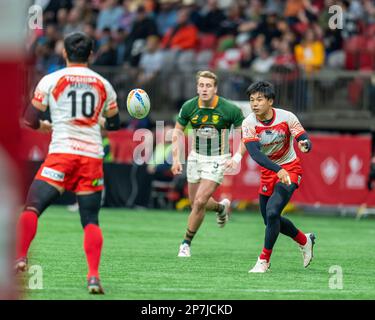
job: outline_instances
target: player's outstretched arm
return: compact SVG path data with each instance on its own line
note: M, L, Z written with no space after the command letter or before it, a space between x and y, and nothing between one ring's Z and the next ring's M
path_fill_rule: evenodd
M308 133L304 133L302 134L296 138L296 140L298 143L298 147L301 151L302 152L307 153L311 151L312 147L312 143L307 134Z
M172 148L173 162L171 170L174 175L182 173L181 154L180 142L182 138L184 143L185 142L184 135L183 131L184 133L185 126L181 125L180 123L176 122L175 128L174 128L172 136Z
M230 171L234 171L237 167L238 165L241 161L247 149L246 148L245 144L241 141L237 151L232 157L232 158L228 160L225 164L225 169Z

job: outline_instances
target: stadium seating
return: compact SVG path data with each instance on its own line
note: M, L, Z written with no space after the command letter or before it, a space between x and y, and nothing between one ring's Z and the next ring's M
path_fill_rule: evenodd
M366 40L366 43L364 47L360 52L359 59L359 68L362 70L374 70L375 68L375 38L370 38Z
M345 65L347 70L354 70L358 69L359 65L359 56L360 50L364 48L366 44L366 37L361 35L362 36L354 36L346 40L344 47L346 57L346 61Z
M199 35L197 49L198 52L204 50L216 50L218 38L213 34L205 33L203 33Z

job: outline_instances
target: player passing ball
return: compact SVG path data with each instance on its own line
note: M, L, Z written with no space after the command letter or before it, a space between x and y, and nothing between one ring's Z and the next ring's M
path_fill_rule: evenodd
M37 86L32 103L25 112L25 123L30 127L41 132L52 132L52 138L49 148L49 153L36 175L29 189L24 210L19 218L18 226L16 271L27 271L27 256L30 245L36 234L39 217L52 202L66 190L74 192L77 197L81 222L84 232L84 250L87 258L88 270L87 276L89 293L104 293L99 277L99 268L103 239L98 217L101 203L101 193L103 189L103 150L101 132L101 126L108 130L117 130L120 126L120 121L116 94L109 82L101 76L88 68L88 60L93 48L92 40L86 34L78 32L68 35L64 40L64 49L63 54L66 61L67 67L43 77ZM43 113L49 107L52 123L40 120Z
M261 181L259 189L259 198L260 210L266 225L264 247L255 265L249 272L254 273L265 273L270 267L270 258L279 233L286 235L297 242L302 251L304 268L309 265L313 257L313 248L315 240L314 234L310 233L305 234L296 228L290 220L281 216L282 211L291 198L294 192L300 186L302 175L302 169L300 161L295 152L292 140L297 139L299 149L305 153L311 151L312 144L306 132L295 115L288 111L273 107L275 96L274 87L270 82L261 81L251 84L247 90L251 108L253 112L243 121L242 128L243 141L250 155L261 167Z

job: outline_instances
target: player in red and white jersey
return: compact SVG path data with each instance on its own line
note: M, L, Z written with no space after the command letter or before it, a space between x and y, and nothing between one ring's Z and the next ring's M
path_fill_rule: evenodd
M120 126L116 93L108 81L98 74L88 68L88 60L92 50L92 41L86 34L78 32L67 36L64 40L64 57L67 63L67 67L44 77L37 86L32 103L27 109L24 116L26 125L42 132L52 132L52 138L49 148L49 153L36 175L31 185L27 196L25 208L19 219L16 270L24 272L27 268L27 253L37 230L38 219L45 209L61 194L66 190L76 193L78 202L82 226L84 230L84 246L88 267L88 289L90 293L104 293L99 277L99 266L103 239L98 218L103 187L103 150L101 134L101 126L107 130L117 130ZM52 123L40 120L43 113L49 107Z
M315 241L315 235L311 233L305 234L298 230L290 220L280 216L282 211L289 201L293 193L301 183L302 171L300 160L297 156L293 144L293 139L297 140L299 149L303 152L310 152L312 145L310 139L295 115L288 111L273 107L275 96L274 87L270 82L260 81L249 86L247 91L250 101L250 105L253 112L243 121L242 128L243 141L250 155L261 167L261 182L259 190L259 197L260 209L266 226L264 248L258 259L256 265L248 272L266 272L270 265L269 260L275 243L280 232L294 239L300 246L303 256L304 268L309 265L313 256L313 248Z
M49 153L61 153L76 154L96 158L102 158L103 154L102 141L99 120L103 112L107 114L113 109L117 110L116 94L109 82L101 76L92 70L80 64L73 63L68 67L45 76L39 83L35 91L33 100L33 104L42 111L48 106L50 110L53 125L52 138L49 148Z

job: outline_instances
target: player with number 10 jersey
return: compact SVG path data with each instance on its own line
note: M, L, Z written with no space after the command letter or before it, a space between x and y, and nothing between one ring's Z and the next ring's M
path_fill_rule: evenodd
M27 267L27 256L30 245L37 231L38 219L47 207L61 194L66 190L74 192L77 197L82 226L84 230L84 245L88 266L88 272L87 276L89 293L104 293L99 278L99 266L103 239L98 219L101 201L101 192L103 188L103 150L101 132L101 127L107 130L117 130L120 126L119 113L116 100L116 93L108 81L98 74L88 68L89 57L92 52L92 40L85 34L78 32L67 36L64 40L64 49L63 54L67 63L67 67L46 76L37 85L32 102L25 112L25 124L35 130L42 132L52 132L52 138L49 148L49 153L36 175L29 189L24 210L20 216L18 224L17 259L15 267L17 271L25 271ZM41 120L42 114L49 108L52 123Z

